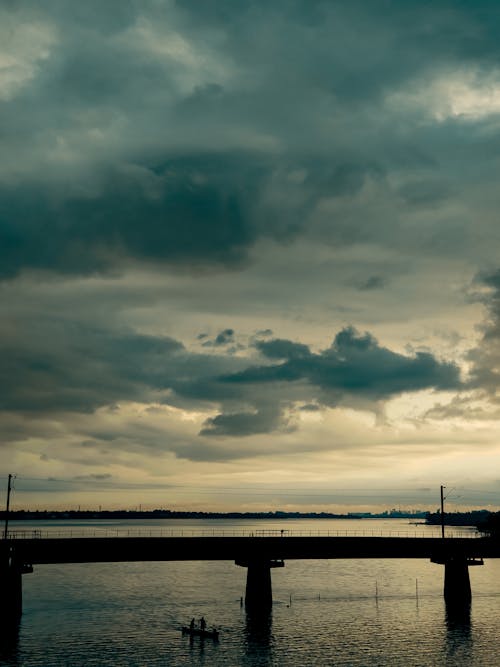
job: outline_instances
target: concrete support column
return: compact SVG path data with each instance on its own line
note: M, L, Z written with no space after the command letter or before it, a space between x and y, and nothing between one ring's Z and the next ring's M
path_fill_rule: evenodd
M272 595L271 572L269 562L255 562L248 564L247 571L246 589L245 596L245 605L248 607L272 607Z
M460 557L449 557L444 564L445 568L444 581L444 597L447 603L466 605L470 604L471 600L471 590L469 572L467 558L458 556Z
M283 560L251 560L249 561L236 561L237 565L247 567L247 575L245 597L245 606L250 609L268 609L272 607L272 595L271 568L284 566Z
M17 624L22 614L22 575L33 571L32 566L18 561L13 546L7 542L0 542L0 623L2 627L6 627Z
M9 623L16 623L19 619L22 613L22 570L14 564L7 564L3 563L0 567L0 620L3 627Z
M483 565L483 558L469 558L462 554L451 554L449 553L440 555L431 559L432 562L443 564L445 568L444 579L444 597L447 605L450 609L454 607L459 608L467 607L471 602L471 589L469 573L469 566Z

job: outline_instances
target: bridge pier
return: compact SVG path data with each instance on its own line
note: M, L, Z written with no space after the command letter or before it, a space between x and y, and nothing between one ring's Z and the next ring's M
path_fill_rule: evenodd
M445 568L444 577L444 595L445 601L448 607L463 608L469 606L472 598L469 571L469 566L483 565L483 559L469 558L461 554L454 554L432 558L431 562L443 564Z
M0 572L0 588L1 592L0 603L0 620L2 627L11 622L15 623L20 617L22 613L22 573L17 567L6 567L2 566Z
M31 565L24 565L16 560L15 555L11 546L7 546L1 555L0 564L0 626L3 628L16 624L20 619L22 612L22 574L34 571Z
M235 561L236 565L247 567L247 575L245 597L245 606L250 609L260 608L260 609L272 607L272 595L271 568L284 567L284 560L239 560Z
M454 558L452 557L446 561L444 565L445 569L444 578L444 598L447 603L466 605L470 604L472 598L468 565L466 558L462 557Z

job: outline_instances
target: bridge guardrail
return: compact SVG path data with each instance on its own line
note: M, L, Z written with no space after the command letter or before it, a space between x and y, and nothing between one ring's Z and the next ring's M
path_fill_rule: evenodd
M13 529L8 531L8 539L89 538L100 538L163 537L281 537L285 539L289 537L387 537L422 538L441 538L441 531L435 530L394 531L388 530L320 530L316 531L279 529L234 530L222 529L204 529L200 530L188 529L130 529L90 528L76 529L49 530L36 529L22 530ZM450 529L445 532L446 538L467 538L474 539L482 537L481 533L470 530Z

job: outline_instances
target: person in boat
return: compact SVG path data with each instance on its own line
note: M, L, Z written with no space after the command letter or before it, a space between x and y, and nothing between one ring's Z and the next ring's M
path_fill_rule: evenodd
M206 622L203 616L200 620L200 628L203 632L206 628Z
M195 621L194 617L193 617L190 622L189 628L191 629L189 630L193 630L195 626Z

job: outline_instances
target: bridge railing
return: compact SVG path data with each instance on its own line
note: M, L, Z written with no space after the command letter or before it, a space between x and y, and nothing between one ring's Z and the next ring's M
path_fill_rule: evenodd
M350 530L316 530L260 529L249 530L233 529L176 529L154 528L150 529L118 528L64 528L60 529L13 529L8 532L8 539L88 538L131 538L164 537L278 537L285 539L289 537L384 537L417 538L441 538L441 531L427 528L420 530L407 531L403 530L374 530L370 529ZM445 534L446 538L468 538L473 539L482 537L482 534L474 530L457 528L446 530Z

